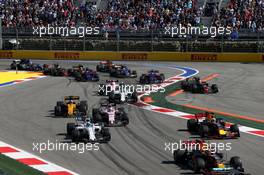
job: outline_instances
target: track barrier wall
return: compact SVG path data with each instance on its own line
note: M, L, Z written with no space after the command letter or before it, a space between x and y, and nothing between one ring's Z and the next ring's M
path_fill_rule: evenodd
M194 53L189 52L185 53L181 52L107 52L85 51L48 51L26 50L0 50L0 59L16 59L27 58L31 59L60 60L113 60L136 61L181 61L204 62L264 62L264 53L214 53L192 52Z

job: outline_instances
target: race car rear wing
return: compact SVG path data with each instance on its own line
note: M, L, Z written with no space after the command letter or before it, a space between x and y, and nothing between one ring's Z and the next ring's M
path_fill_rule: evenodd
M78 96L66 96L65 95L64 100L79 100L81 98Z
M114 82L118 83L118 80L106 80L106 83L110 83Z

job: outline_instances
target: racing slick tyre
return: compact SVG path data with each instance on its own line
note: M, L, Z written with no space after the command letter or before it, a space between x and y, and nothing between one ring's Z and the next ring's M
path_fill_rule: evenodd
M82 137L81 139L81 134L79 130L78 129L74 129L76 130L73 130L72 135L72 141L76 143L77 142L81 141Z
M230 131L234 133L237 133L237 136L240 137L240 133L239 128L237 124L232 125L230 127Z
M133 70L132 73L131 73L134 78L137 78L137 74L136 70Z
M218 86L216 84L212 84L211 89L212 93L218 93L219 91Z
M57 104L57 106L63 106L64 103L62 101L58 101Z
M123 126L127 126L129 123L129 119L126 113L123 113L122 116L122 120L121 118Z
M185 153L185 150L183 150L177 149L179 150L175 150L173 153L173 155L175 163L183 163L184 158L183 160L183 158Z
M73 77L74 77L76 81L82 81L82 76L80 72L73 72Z
M117 100L115 99L115 95L113 91L111 93L110 91L109 98L109 102L112 103L117 103Z
M208 136L209 131L209 127L205 125L201 125L199 129L199 133L201 137L202 138L203 138L207 136Z
M54 111L55 116L62 116L62 107L60 106L55 106Z
M96 71L99 72L100 72L100 68L98 64L96 67Z
M194 84L192 84L190 88L191 92L194 93L199 93L198 86Z
M111 140L111 136L110 132L108 128L102 128L102 134L104 142L109 142Z
M197 125L197 121L194 119L189 119L187 122L187 127L188 131L192 132L195 131Z
M164 74L160 74L161 81L162 83L165 79L165 78Z
M143 73L140 77L139 82L140 84L144 84L145 83L145 79L146 75L144 74Z
M132 103L137 103L138 99L137 94L136 92L133 92L131 97L132 101Z
M240 158L241 157L235 156L233 158L232 156L230 160L230 164L234 169L238 169L241 168L242 170L243 165L242 167L242 162Z
M92 108L92 115L93 123L99 123L103 122L103 121L98 109L94 108L93 110Z
M75 123L67 123L67 129L66 127L67 131L67 136L71 136L73 131L75 128Z
M88 108L87 101L81 101L79 107L78 108L80 113L82 113L84 115L88 114L87 113Z
M196 173L200 173L202 169L203 170L205 167L205 160L203 158L199 157L195 159L193 163L193 169L195 172Z

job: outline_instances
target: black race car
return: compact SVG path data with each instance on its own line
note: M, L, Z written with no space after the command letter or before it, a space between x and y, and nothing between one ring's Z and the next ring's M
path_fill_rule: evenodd
M190 148L190 144L193 145L191 150L176 149L173 153L174 160L177 165L180 165L185 166L192 170L196 173L201 173L207 175L219 174L220 175L245 175L244 170L241 159L237 156L231 157L232 158L228 161L224 159L223 153L212 151L209 149L205 150L206 146L205 147L206 142L199 140L195 140L197 141L186 141L185 144L189 144L189 148Z
M43 67L43 73L44 75L57 76L68 76L68 73L66 69L64 68L63 68L57 64L50 65L46 64L44 64Z
M33 62L29 59L21 59L19 60L15 60L11 63L10 68L10 69L14 70L18 69L16 70L32 71L42 71L43 68L40 64L32 63Z
M213 93L218 93L219 91L218 86L216 84L212 84L211 86L207 83L206 82L202 82L199 77L194 77L190 78L185 79L187 80L181 81L181 89L183 89L185 91L195 93L206 93L204 94Z

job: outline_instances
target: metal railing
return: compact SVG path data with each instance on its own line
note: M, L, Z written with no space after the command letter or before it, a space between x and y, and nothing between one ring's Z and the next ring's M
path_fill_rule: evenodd
M130 31L124 32L108 31L108 38L103 30L99 35L87 35L83 37L75 36L71 36L65 37L57 35L47 35L40 37L37 35L33 35L33 32L31 28L2 28L3 45L3 49L39 50L61 50L96 51L155 51L178 52L264 52L264 32L253 32L249 30L241 30L239 33L239 39L231 40L229 36L224 35L213 38L209 36L200 35L190 36L182 36L172 37L165 34L163 30L140 31ZM10 43L10 39L15 39L19 44Z

